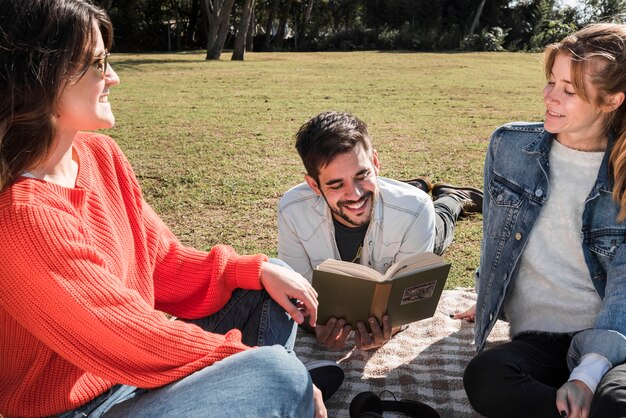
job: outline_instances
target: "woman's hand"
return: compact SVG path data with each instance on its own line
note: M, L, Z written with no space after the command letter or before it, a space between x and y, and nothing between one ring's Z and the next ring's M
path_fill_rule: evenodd
M466 310L466 311L454 314L451 314L450 317L454 319L463 319L467 321L468 322L473 322L475 321L476 309L476 304L473 305L473 306Z
M304 277L294 271L278 265L267 262L263 262L261 266L261 275L260 279L261 283L270 296L299 324L303 322L306 315L310 316L309 324L314 328L317 318L317 310L318 304L316 291ZM298 299L298 304L292 303L291 299Z
M327 418L327 411L325 405L323 401L322 392L313 384L313 400L315 412L314 418Z
M568 382L567 382L558 389L556 397L556 407L563 417L572 418L588 418L593 395L593 393L589 387L583 382L579 380L573 380ZM566 415L563 415L564 411Z

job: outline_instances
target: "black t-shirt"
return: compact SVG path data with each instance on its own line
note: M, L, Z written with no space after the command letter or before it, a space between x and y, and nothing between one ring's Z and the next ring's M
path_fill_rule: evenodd
M357 227L349 227L345 226L333 218L333 222L335 230L335 239L342 260L352 262L359 263L363 243L369 224L367 224Z

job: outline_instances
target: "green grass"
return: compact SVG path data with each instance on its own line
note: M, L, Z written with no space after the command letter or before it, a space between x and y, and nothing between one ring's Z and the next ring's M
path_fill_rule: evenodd
M204 62L204 51L190 53L164 54L114 54L110 60L123 82L109 96L117 118L117 126L107 133L116 139L128 156L142 185L146 198L185 244L208 250L215 243L229 243L241 253L263 252L275 257L277 244L276 207L279 197L290 187L302 181L303 169L295 149L293 136L301 124L317 113L332 109L350 111L368 123L382 162L381 175L403 180L424 174L440 181L482 187L483 159L490 133L499 125L512 120L540 120L543 110L541 91L544 82L541 55L516 53L461 53L443 54L358 52L350 53L247 53L245 62L231 62L225 53L221 61ZM448 288L473 285L473 271L478 263L481 232L481 216L473 216L458 223L455 240L445 257L453 263Z

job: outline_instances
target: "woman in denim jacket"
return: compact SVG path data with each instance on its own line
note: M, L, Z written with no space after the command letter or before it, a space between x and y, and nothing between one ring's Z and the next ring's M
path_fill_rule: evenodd
M546 85L543 94L546 110L544 123L513 123L499 128L492 136L485 163L484 188L488 192L483 209L484 219L480 266L477 277L478 296L475 315L477 350L482 351L489 332L498 318L510 321L512 341L480 353L472 360L465 371L464 385L472 406L483 415L490 417L626 417L626 244L626 107L626 25L599 24L588 27L547 48L545 54Z

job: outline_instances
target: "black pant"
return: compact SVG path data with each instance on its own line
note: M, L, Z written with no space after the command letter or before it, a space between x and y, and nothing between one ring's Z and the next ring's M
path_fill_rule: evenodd
M479 413L490 418L533 418L561 418L556 406L556 392L560 386L566 382L570 373L566 364L566 356L571 340L570 335L554 335L540 333L519 335L511 342L500 345L479 354L468 364L464 374L464 386L472 407ZM590 418L615 418L626 417L626 365L620 365L612 369L604 376L597 389L592 402Z

